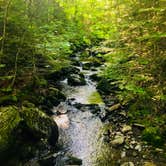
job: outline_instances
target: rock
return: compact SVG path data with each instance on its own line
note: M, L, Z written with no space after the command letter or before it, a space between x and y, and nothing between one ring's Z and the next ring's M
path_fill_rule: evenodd
M134 122L133 127L139 128L137 129L144 130L145 128L145 126L141 124L135 123Z
M132 162L126 162L122 164L120 165L122 166L134 166L134 163Z
M84 112L89 111L91 111L91 113L96 114L97 114L101 112L101 110L98 104L87 104L75 103L73 106L80 110Z
M157 166L152 162L145 162L143 166Z
M57 112L61 114L63 114L67 113L68 110L66 102L62 102L55 108L56 112Z
M91 64L93 63L87 62L82 64L83 70L90 70L93 65Z
M48 140L49 144L51 145L55 145L58 139L58 135L59 136L57 124L48 116L40 110L37 108L31 108L23 107L20 113L20 115L23 120L23 122L24 126L20 126L22 127L22 130L28 130L28 133L31 133L32 137L39 139L43 138L47 140Z
M92 74L91 76L90 74L90 79L94 81L100 81L101 79L101 77L96 74Z
M140 153L142 149L142 148L140 144L138 144L135 148L135 150L139 151Z
M53 166L57 165L57 164L61 166L66 164L64 163L63 158L63 153L62 155L59 151L59 153L55 153L50 155L49 153L49 155L42 158L38 161L40 164L40 166Z
M126 133L132 130L132 127L128 125L124 125L122 128L122 132L125 133Z
M44 109L46 106L48 111L53 108L53 107L57 105L61 102L66 100L66 98L64 94L59 90L56 88L50 87L45 95L44 101L40 103L40 104L45 107L41 107Z
M7 107L1 107L0 110L0 153L5 151L13 144L14 140L14 133L15 135L14 131L18 126L21 120L21 119L19 115L19 109L18 111L17 107L11 106Z
M159 153L161 153L165 150L158 148L156 148L155 151Z
M79 63L82 63L77 60L72 60L72 65L80 67L81 64Z
M121 106L121 104L119 103L117 104L116 104L112 106L109 108L108 109L109 111L113 111L118 110Z
M68 165L82 165L82 160L73 156L66 156L65 160L65 164Z
M134 151L132 154L135 158L137 156L137 152Z
M112 142L111 140L111 144L114 146L118 146L123 144L125 139L124 135L120 134L122 135L119 134L118 135L117 134L113 140Z
M46 77L45 75L46 79L50 82L53 82L63 80L71 74L74 73L74 74L78 74L80 71L77 67L71 66L67 66L69 67L65 67L59 70L51 71L51 73L47 73Z
M22 109L18 109L20 108L14 106L6 107L1 107L0 110L0 127L1 125L0 132L0 162L1 160L5 160L9 157L7 156L10 155L15 156L15 153L18 153L21 158L23 158L34 157L38 151L43 149L47 149L50 145L53 146L55 145L58 139L58 128L55 122L49 117L44 113L37 108L35 108L33 104L29 103L24 104L29 107L27 107L23 106Z
M50 111L53 107L58 105L61 102L66 100L66 98L64 94L58 89L53 87L50 87L46 89L43 89L39 92L35 92L35 95L29 96L28 101L35 104L35 105L39 107L43 110L48 114L52 114L52 112Z
M86 85L86 82L84 76L81 74L71 74L68 78L68 84L74 86Z
M121 153L121 158L127 157L126 156L126 152L124 151L122 152Z

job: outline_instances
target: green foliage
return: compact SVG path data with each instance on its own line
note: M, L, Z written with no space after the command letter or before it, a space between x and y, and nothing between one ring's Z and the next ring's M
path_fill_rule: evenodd
M160 132L159 134L159 128L155 127L148 127L150 128L146 128L143 132L143 137L142 135L143 140L144 140L157 147L161 146L162 144L163 146L164 141L164 137L163 139Z
M97 53L93 58L87 50L82 53L82 59L95 63L99 63L97 56L104 58L106 61L106 66L101 74L103 78L98 85L98 89L107 93L116 93L120 101L125 104L129 104L129 112L134 122L142 118L141 123L145 123L148 127L153 125L155 126L144 132L145 139L152 143L161 142L160 138L156 137L156 129L159 124L164 121L163 114L166 104L166 74L165 70L166 62L166 53L165 44L166 40L165 25L166 25L165 18L166 12L162 0L150 1L135 1L127 0L123 1L111 0L88 0L84 1L78 0L72 0L64 1L58 0L54 1L38 0L29 1L21 0L0 0L0 96L0 104L16 104L23 95L26 99L26 94L32 94L35 88L39 91L43 88L47 88L48 84L44 76L54 71L61 70L62 68L70 65L69 55L96 44L97 46L93 47L91 51ZM25 92L27 87L30 93ZM41 101L45 100L41 96Z

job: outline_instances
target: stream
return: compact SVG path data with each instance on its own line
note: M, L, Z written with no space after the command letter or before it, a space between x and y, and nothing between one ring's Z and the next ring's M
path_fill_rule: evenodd
M104 107L105 106L99 94L96 89L96 84L90 80L89 76L97 72L98 71L90 71L88 70L84 71L80 66L80 69L84 74L86 82L86 85L80 86L70 86L67 84L67 80L62 81L61 84L69 102L65 102L60 104L59 106L54 108L53 113L58 111L62 113L59 115L53 115L54 120L55 120L59 127L60 133L59 144L62 144L64 148L67 155L73 156L82 160L82 166L95 166L100 165L99 162L101 154L105 152L108 156L107 146L104 143L103 139L104 125L101 121L99 117L92 113L93 111L93 105L97 105L100 110L100 115L104 115L105 112ZM76 104L80 104L86 108L82 110L75 107Z

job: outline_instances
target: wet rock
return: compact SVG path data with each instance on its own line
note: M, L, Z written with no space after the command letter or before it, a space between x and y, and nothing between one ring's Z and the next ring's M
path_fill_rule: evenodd
M126 133L132 130L132 127L128 125L124 125L122 128L122 132L125 133Z
M93 63L87 62L82 64L83 70L90 70L93 65L91 64Z
M126 162L122 164L120 165L122 166L134 166L134 163L132 162Z
M60 152L52 154L45 155L47 156L41 158L38 162L40 163L40 166L56 166L54 165L60 166L64 166L65 164L63 160L64 155Z
M114 137L113 141L111 141L112 146L118 146L123 144L125 139L124 135L120 134L118 134Z
M91 76L90 74L90 79L93 81L100 81L101 79L101 77L96 74L92 74Z
M80 108L84 105L80 103L76 103L72 105L78 109L82 109Z
M101 110L98 104L85 104L77 103L72 106L74 106L78 109L79 109L84 112L89 111L90 111L94 114L96 114L100 113Z
M55 108L53 111L54 111L58 114L63 114L67 113L68 109L66 102L62 102L56 107Z
M81 74L71 74L68 78L68 84L73 86L86 85L86 82L84 76Z
M80 67L78 66L82 65L79 63L81 62L77 60L73 60L72 63L72 65Z
M66 156L65 160L65 164L68 165L82 165L82 160L73 156Z

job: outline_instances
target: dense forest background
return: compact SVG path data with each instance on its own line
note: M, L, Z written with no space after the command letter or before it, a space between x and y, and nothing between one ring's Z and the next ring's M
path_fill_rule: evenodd
M69 67L72 63L70 56L75 53L86 49L82 55L82 58L94 61L98 60L93 57L94 52L97 57L101 57L105 59L106 63L105 69L98 74L103 78L100 82L100 87L104 83L103 91L108 94L115 93L121 104L128 108L128 113L131 123L136 122L145 126L145 130L142 133L142 138L154 146L161 147L165 144L166 134L166 111L165 113L166 102L166 22L165 18L166 14L166 4L165 0L101 0L4 0L0 0L0 100L1 110L14 106L18 108L23 106L24 101L31 102L37 107L45 102L50 84L47 77L56 71L60 71L65 67ZM3 135L0 141L0 147L9 136L10 132L4 134L7 129L0 126L0 131ZM111 87L116 85L117 88L116 92L112 92ZM2 119L1 126L5 123ZM49 103L50 107L55 103ZM9 126L11 132L12 126Z

